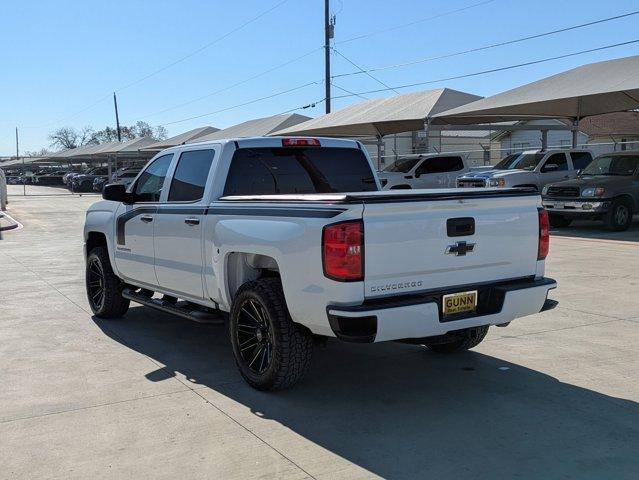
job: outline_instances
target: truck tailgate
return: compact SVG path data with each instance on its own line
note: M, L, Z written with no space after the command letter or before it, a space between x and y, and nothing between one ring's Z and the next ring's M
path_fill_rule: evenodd
M535 275L537 266L540 196L530 192L503 191L493 192L478 189L474 194L464 190L425 194L420 197L419 193L388 196L377 195L359 199L365 204L363 213L365 246L365 297L374 297L511 279ZM474 223L474 234L463 230Z

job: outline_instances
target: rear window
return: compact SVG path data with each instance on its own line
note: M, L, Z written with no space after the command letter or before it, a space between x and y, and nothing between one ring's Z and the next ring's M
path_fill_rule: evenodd
M224 192L224 196L235 195L301 194L317 193L376 191L377 187L371 168L362 150L351 148L313 148L283 147L281 148L245 148L237 150L233 156Z

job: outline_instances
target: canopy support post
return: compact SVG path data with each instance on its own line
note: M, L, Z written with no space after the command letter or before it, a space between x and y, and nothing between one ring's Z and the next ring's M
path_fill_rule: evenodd
M380 133L376 136L377 142L377 165L378 171L382 171L382 162L383 164L382 155L383 137Z
M575 149L577 148L578 142L579 124L579 120L578 118L573 121L572 134L572 148Z
M107 157L107 174L108 180L107 178L107 183L110 183L112 178L112 157L113 156L109 155Z
M540 131L542 136L541 139L542 144L541 146L541 150L543 151L547 150L548 146L548 130L544 130L546 129Z
M429 117L427 117L424 122L425 138L425 152L428 153L430 152L430 121L431 121Z

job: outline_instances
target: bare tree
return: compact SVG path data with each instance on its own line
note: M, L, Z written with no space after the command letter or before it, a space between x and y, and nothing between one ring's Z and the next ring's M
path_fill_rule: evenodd
M92 128L88 126L79 131L72 127L63 127L59 128L50 134L48 137L51 142L50 146L59 150L66 149L76 148L83 145L93 143L97 143L93 137L94 136L94 132Z

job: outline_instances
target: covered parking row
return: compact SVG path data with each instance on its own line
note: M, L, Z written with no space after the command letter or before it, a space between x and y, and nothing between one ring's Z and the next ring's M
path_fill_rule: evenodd
M453 130L487 130L491 131L528 129L542 131L542 148L547 148L548 130L572 130L572 145L576 147L580 121L586 117L615 112L620 112L639 108L639 55L585 65L485 98L448 89L433 90L362 102L274 133L278 135L313 135L358 137L374 135L377 139L379 159L381 140L384 136L419 129L427 132ZM531 125L519 122L539 120L562 120L542 125Z

